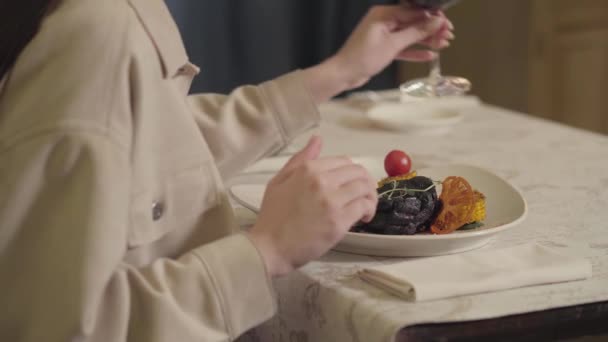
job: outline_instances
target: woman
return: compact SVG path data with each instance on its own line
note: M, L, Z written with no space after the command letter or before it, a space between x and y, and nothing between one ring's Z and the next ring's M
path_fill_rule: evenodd
M395 6L372 8L338 54L316 66L292 73L261 85L241 87L228 96L210 95L187 96L188 86L199 69L189 63L174 23L162 0L66 0L57 4L38 0L38 8L15 5L0 13L1 23L20 23L18 30L3 29L0 83L0 337L4 341L229 341L272 316L276 310L270 278L283 275L328 251L356 221L372 218L376 203L373 182L363 169L344 158L319 158L321 140L314 138L270 183L257 224L248 232L238 233L222 180L258 159L283 147L297 134L319 123L317 105L342 91L359 86L394 59L429 60L433 53L405 50L414 43L434 41L442 48L452 36L447 19Z

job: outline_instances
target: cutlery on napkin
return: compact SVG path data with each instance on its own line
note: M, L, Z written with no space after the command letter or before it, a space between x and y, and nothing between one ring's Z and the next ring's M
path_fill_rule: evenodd
M532 243L496 250L486 250L399 262L394 264L366 268L359 272L359 276L364 280L397 296L412 301L426 301L479 293L490 292L528 286L579 280L590 278L592 274L591 262L584 258L564 255L542 246Z

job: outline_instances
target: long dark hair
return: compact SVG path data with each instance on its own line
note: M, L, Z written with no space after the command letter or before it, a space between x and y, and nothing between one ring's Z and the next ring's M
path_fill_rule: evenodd
M60 0L2 0L0 3L0 80L2 80L7 72L11 69L21 52L36 34L40 27L41 22L47 13L57 6Z

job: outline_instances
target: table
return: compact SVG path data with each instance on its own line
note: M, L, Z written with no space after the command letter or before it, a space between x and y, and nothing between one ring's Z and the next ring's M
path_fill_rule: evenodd
M331 252L287 277L275 281L278 300L278 313L276 317L242 337L242 341L405 341L528 340L549 340L596 334L608 334L608 137L568 127L488 105L463 106L458 109L465 114L464 120L443 135L407 134L376 129L362 116L361 107L347 101L335 101L321 107L323 122L320 131L325 141L324 155L343 154L353 156L383 156L390 150L396 148L407 150L412 156L415 167L453 163L473 164L490 170L509 181L521 190L529 205L529 215L522 224L501 234L484 248L500 248L531 241L588 258L593 263L593 278L583 281L530 287L428 302L413 303L398 299L360 280L355 273L362 268L382 263L385 258Z

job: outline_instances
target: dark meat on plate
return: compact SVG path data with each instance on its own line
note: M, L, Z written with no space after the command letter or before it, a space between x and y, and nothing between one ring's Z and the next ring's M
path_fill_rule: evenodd
M354 227L352 231L388 235L411 235L428 230L439 204L436 190L433 181L426 177L418 176L411 179L391 182L384 185L378 189L379 199L376 214L371 222Z

